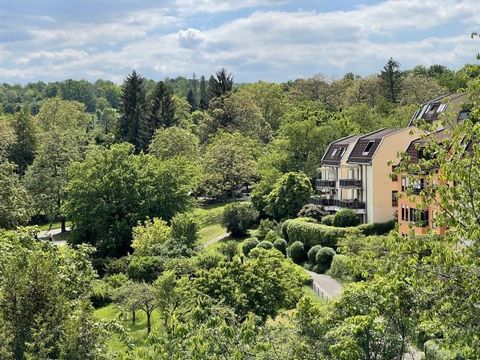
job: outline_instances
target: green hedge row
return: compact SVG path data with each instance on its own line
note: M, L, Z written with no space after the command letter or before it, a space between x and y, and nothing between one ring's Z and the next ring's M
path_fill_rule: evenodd
M371 224L364 224L357 227L346 227L344 228L329 226L309 221L303 218L286 220L282 226L282 230L283 236L290 244L296 241L302 242L305 246L308 249L316 245L320 245L323 247L329 247L336 248L338 240L349 235L360 235L362 234L367 236L374 235L379 235L387 233L394 228L395 224L393 221L385 223Z
M284 222L282 226L282 232L284 237L288 243L292 243L296 241L302 242L305 246L308 249L316 245L320 245L323 247L329 247L336 248L338 240L348 235L360 234L358 228L354 227L341 228L323 225L318 223L306 222L302 219L292 219Z

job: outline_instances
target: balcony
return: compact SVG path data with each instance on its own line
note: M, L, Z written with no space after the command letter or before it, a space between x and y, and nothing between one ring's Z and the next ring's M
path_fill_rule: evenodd
M331 199L315 197L310 198L310 203L323 206L327 208L332 208L326 210L334 210L346 208L346 209L361 210L365 210L366 207L365 202L361 202L356 200L345 200Z
M336 182L333 180L325 180L317 179L316 178L315 183L316 188L335 188L336 186Z
M356 179L340 179L339 181L340 187L345 188L361 188L362 186L362 180Z

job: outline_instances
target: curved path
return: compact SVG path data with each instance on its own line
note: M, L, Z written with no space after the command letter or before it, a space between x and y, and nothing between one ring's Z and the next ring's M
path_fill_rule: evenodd
M306 271L312 279L312 285L314 290L317 295L323 298L328 299L334 298L340 295L342 288L341 284L330 276L309 271Z

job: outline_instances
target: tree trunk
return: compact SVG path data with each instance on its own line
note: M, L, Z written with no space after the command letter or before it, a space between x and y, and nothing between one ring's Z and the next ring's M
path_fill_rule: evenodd
M132 310L132 326L135 325L136 321L136 314L135 310Z
M64 217L63 216L59 219L61 220L61 233L65 233L66 231L66 221Z
M151 331L151 312L146 312L147 318L147 335L149 335Z

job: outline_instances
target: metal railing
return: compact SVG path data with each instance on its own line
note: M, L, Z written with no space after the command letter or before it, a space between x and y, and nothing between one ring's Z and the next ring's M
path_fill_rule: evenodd
M352 209L365 209L366 207L365 202L363 202L355 200L342 200L332 199L313 197L310 199L310 203L317 205L334 207Z
M340 187L362 187L362 180L356 179L340 179L339 181Z
M315 182L315 186L318 188L324 188L326 187L331 188L335 188L336 186L336 182L333 180L328 180L316 179Z

